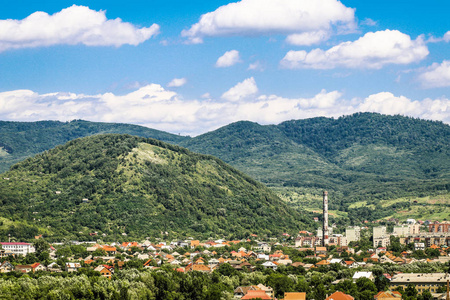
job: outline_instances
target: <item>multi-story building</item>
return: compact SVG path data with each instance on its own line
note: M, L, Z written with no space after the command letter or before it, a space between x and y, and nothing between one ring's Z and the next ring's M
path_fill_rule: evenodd
M445 246L450 246L450 232L444 233L423 232L419 234L409 235L405 237L400 237L400 244L420 243L420 242L425 244L425 247L430 247L433 245L440 246L447 245Z
M378 238L386 236L387 233L386 226L381 226L377 227L374 227L373 230L373 239Z
M394 226L393 231L393 235L395 235L399 237L401 236L405 236L409 235L410 231L410 230L409 226L401 225L399 226Z
M5 251L10 251L15 255L21 255L25 256L29 253L34 253L35 249L32 244L28 243L20 242L2 242L0 243Z
M390 290L393 290L401 286L405 289L410 284L414 285L417 291L421 294L423 291L428 290L432 293L436 293L438 288L446 285L447 282L450 278L449 274L443 273L402 273L392 277L390 284Z
M419 234L420 232L420 224L413 224L409 225L409 234L413 235L415 234Z
M360 234L361 228L358 226L354 226L356 227L350 227L346 228L346 234L347 242L349 243L353 241L359 241L360 239Z
M448 233L450 230L450 221L439 222L437 221L428 225L429 228L429 232L440 233Z
M390 244L390 237L388 236L383 236L381 237L374 237L373 240L373 247L376 248L381 247L385 248L389 246Z

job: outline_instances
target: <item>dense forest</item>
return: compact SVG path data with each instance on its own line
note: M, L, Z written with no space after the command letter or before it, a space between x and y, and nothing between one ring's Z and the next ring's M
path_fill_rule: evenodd
M14 165L0 180L0 236L3 241L9 233L19 239L31 237L38 234L44 234L52 240L71 238L88 239L90 233L106 234L105 239L113 240L125 235L132 238L144 238L148 236L183 237L189 236L243 238L251 234L274 235L287 231L296 232L303 226L309 227L312 219L311 215L290 208L266 187L214 157L193 153L186 149L156 140L123 135L107 134L74 140Z
M450 126L440 122L428 121L400 116L388 116L371 113L360 113L335 119L329 118L317 118L289 121L276 125L263 126L253 122L237 122L200 136L181 142L185 146L194 151L210 154L222 159L282 194L296 206L310 206L318 209L322 190L328 190L330 195L330 209L348 213L348 220L376 220L390 215L395 207L383 207L379 205L380 200L393 199L404 197L420 197L438 195L448 195L450 190ZM365 200L365 205L356 209L349 209L352 203Z
M443 205L448 205L450 197L450 126L441 122L423 120L400 116L389 116L373 113L359 113L335 119L325 117L287 121L277 125L265 125L244 121L234 123L193 138L174 135L133 125L97 123L83 121L22 123L18 122L0 122L0 170L6 170L11 164L77 137L106 132L116 132L154 138L184 147L196 152L215 156L269 187L292 206L306 208L312 211L320 209L320 199L323 190L328 190L330 195L330 209L340 212L344 222L379 219L394 216L396 212L407 210L417 212L423 203L413 206L407 199L431 196L445 198ZM443 219L445 214L449 212L433 206L427 215L432 219ZM404 198L398 203L380 205L381 200ZM431 200L425 204L431 207L436 200Z

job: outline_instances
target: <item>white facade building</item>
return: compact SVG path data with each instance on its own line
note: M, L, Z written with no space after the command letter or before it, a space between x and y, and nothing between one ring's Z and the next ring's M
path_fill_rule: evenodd
M20 242L1 242L0 244L1 244L4 250L10 251L14 254L17 255L21 255L25 256L29 253L34 253L35 249L32 244L28 243Z

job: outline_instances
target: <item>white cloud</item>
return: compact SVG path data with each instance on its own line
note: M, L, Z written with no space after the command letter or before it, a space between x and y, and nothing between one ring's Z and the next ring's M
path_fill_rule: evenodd
M256 62L250 64L247 70L253 70L260 71L264 71L264 67L261 63L260 61L256 61Z
M352 42L344 42L326 51L319 49L314 49L309 52L303 51L289 51L280 63L284 68L299 69L303 68L322 69L330 69L339 67L350 68L362 68L379 69L388 64L407 64L420 61L428 55L429 51L420 35L416 40L411 40L410 36L395 30L384 30L386 31L369 32L357 40Z
M286 39L286 42L293 45L304 46L309 46L311 45L320 43L329 39L330 35L329 31L321 30L320 31L310 32L305 32L297 34L293 34L289 35Z
M383 92L371 95L365 99L359 105L355 107L357 111L368 112L376 112L384 114L393 115L398 114L432 120L439 120L450 124L450 100L445 98L432 100L428 98L421 101L413 100L403 96L396 97L391 92Z
M450 60L444 60L441 64L433 63L425 72L421 73L418 77L421 82L423 87L427 88L431 88L446 87L450 86Z
M356 27L355 22L354 9L347 7L337 0L242 0L219 7L214 11L202 15L198 23L192 25L190 29L182 31L182 36L189 38L194 43L201 43L204 37L213 36L242 35L279 34L287 34L309 32L315 32L323 30L328 32L335 29L339 32L344 32L353 31Z
M253 77L246 79L242 82L239 83L230 89L222 95L222 98L229 101L239 101L247 98L257 93L258 89L255 81Z
M370 26L376 26L378 24L377 21L375 21L369 18L364 19L361 23L361 25Z
M219 57L215 65L217 67L229 67L234 65L240 62L240 58L239 51L235 50L231 50L226 52L220 57Z
M170 132L195 135L209 131L239 120L248 120L264 124L276 124L286 120L308 118L320 116L337 117L358 112L375 112L392 115L399 114L450 123L450 100L446 98L436 99L413 100L403 96L396 96L388 92L377 93L364 98L345 99L340 91L323 91L311 97L287 98L275 95L257 95L258 90L252 77L234 86L222 99L211 99L210 95L204 95L207 99L185 99L176 93L156 84L147 85L125 95L117 95L110 93L95 95L88 95L68 93L57 93L39 94L29 90L18 90L0 93L0 119L16 121L58 120L65 121L75 119L108 122L121 122L141 125ZM247 101L232 101L244 99Z
M443 40L446 42L450 42L450 31L449 31L445 33L443 37Z
M50 15L44 12L36 12L22 20L0 20L0 52L11 49L28 48L48 46L65 44L70 45L82 44L88 46L114 46L118 47L125 44L137 45L145 41L159 33L159 25L155 24L149 27L139 28L130 23L124 22L120 19L107 19L104 11L96 11L84 6L73 5L54 14Z
M187 79L185 78L175 78L167 84L167 87L180 87L186 84L187 83Z
M450 42L450 31L448 31L441 37L437 38L433 36L430 36L426 41L426 43L433 43L446 42Z

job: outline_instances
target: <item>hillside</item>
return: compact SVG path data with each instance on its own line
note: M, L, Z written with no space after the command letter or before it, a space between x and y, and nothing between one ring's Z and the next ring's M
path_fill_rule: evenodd
M68 238L89 239L89 233L97 232L107 234L106 240L120 237L124 233L135 238L143 238L147 236L157 236L166 231L172 237L201 236L205 238L212 236L245 237L251 233L272 235L286 231L294 233L311 220L311 215L291 209L266 187L212 156L193 153L186 149L164 143L156 140L122 135L109 134L77 139L14 165L9 172L3 173L0 182L0 238L5 239L8 233L17 238L28 238L39 233L46 235L50 240Z
M182 137L131 125L96 123L77 121L67 123L53 122L20 123L0 122L1 137L0 142L9 153L0 150L0 165L5 168L11 164L11 157L22 157L50 149L49 145L57 144L56 137L61 136L67 139L79 137L80 133L94 134L109 127L110 132L125 133L155 138L185 147L195 152L213 155L268 186L292 206L315 211L320 209L322 190L328 190L330 195L330 208L340 217L338 221L347 223L358 220L372 220L390 216L403 215L409 209L416 211L421 209L400 199L432 196L450 198L450 126L442 123L399 116L389 116L372 113L359 113L335 119L325 117L287 121L277 125L265 125L244 121L234 123L193 138ZM441 219L450 209L441 212L441 208L429 203L432 217ZM378 205L380 201L399 199L399 203L386 206ZM350 206L354 203L365 203L364 205ZM48 138L54 143L48 143Z
M439 122L428 121L398 116L388 116L371 113L361 113L336 119L328 118L317 118L289 121L276 125L263 126L250 122L238 122L180 143L192 150L216 156L269 186L292 205L315 210L320 209L321 190L327 189L330 193L330 209L345 212L341 217L349 216L346 222L365 219L372 220L392 215L392 211L398 209L395 205L387 207L376 206L380 200L392 199L404 197L419 197L448 194L450 190L450 126ZM366 205L349 209L349 204L363 200Z
M78 120L68 122L50 121L28 122L18 122L0 121L0 173L8 170L11 165L26 158L50 149L74 139L88 136L96 134L113 133L128 134L149 138L153 138L170 143L178 143L187 137L175 135L141 126L127 124L91 122Z

